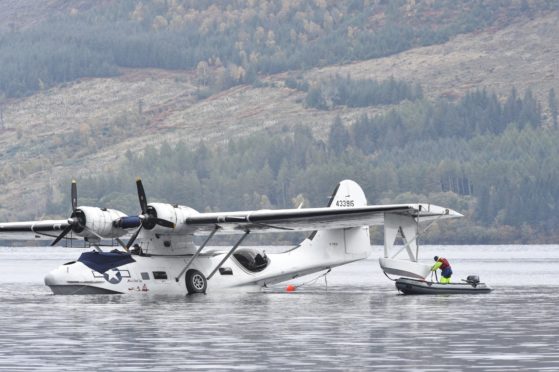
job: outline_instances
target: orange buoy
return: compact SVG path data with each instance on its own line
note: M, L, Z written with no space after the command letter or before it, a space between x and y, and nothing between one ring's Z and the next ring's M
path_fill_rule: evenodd
M290 284L290 285L287 286L286 289L287 292L292 292L296 290L296 286Z

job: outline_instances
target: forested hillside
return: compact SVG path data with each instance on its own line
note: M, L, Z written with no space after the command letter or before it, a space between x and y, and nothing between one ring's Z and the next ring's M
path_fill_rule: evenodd
M113 2L99 2L96 6L68 5L68 15L50 18L34 27L20 30L14 22L10 31L0 34L0 91L8 97L20 96L83 77L115 76L122 67L136 68L197 69L205 95L238 84L255 81L259 74L269 74L381 57L419 46L445 42L455 35L503 25L520 17L558 9L559 3L551 1L515 1L503 0L481 1L460 0L414 1L395 0L391 1L322 0L297 2L289 1L246 1L222 2L209 0L157 1L122 0ZM209 73L212 67L219 69L218 74Z
M510 241L523 242L539 241L542 233L547 237L557 237L556 227L559 223L556 213L559 190L559 134L557 127L542 127L540 107L527 91L521 99L513 90L504 104L499 103L496 96L483 91L474 91L454 104L443 100L410 102L384 115L372 117L365 116L345 125L339 117L332 123L327 141L316 139L306 127L296 126L293 132L287 128L279 128L229 142L227 146L210 148L202 144L194 150L182 143L172 146L164 143L159 149L149 146L143 154L127 153L127 160L118 172L84 180L84 191L95 201L110 205L120 205L130 210L137 208L132 181L136 175L142 175L150 192L169 202L186 201L194 208L207 211L293 207L304 201L307 207L325 205L333 188L340 179L351 178L362 184L370 203L394 203L431 202L454 208L466 214L466 219L444 227L446 241L454 243L480 243ZM62 213L67 207L65 200L58 205L49 205L50 211ZM131 186L121 192L114 191L127 184Z
M559 28L559 6L554 1L448 1L232 1L146 1L84 2L52 1L51 17L33 11L0 29L0 187L0 220L68 216L70 178L78 176L80 204L105 206L136 214L138 205L133 179L142 175L149 200L185 204L200 210L227 210L284 207L325 205L335 184L349 177L362 185L371 203L431 202L459 210L467 218L435 227L425 239L430 242L469 243L555 242L558 238L559 187L558 68L559 49L554 40Z

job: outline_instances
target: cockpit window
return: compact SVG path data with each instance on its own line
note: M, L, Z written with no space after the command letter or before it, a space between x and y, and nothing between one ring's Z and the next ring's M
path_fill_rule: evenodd
M265 252L260 250L254 249L239 249L233 255L236 260L246 269L251 272L259 272L263 270L268 266L269 260Z

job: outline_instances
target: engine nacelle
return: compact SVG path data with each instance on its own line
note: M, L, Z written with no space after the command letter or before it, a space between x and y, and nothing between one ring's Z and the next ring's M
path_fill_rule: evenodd
M116 238L124 235L128 233L128 231L116 226L112 222L126 216L124 213L117 210L94 207L78 207L72 217L78 218L81 226L87 227L87 230L82 227L77 227L73 230L78 235L89 238L99 238L88 231L88 229L94 232L104 238Z
M199 213L192 208L180 205L175 205L164 203L150 203L148 206L148 211L150 215L169 221L175 224L175 228L171 229L157 225L149 226L143 226L148 230L159 233L171 234L176 233L182 233L186 232L188 228L184 223L187 217L194 215Z

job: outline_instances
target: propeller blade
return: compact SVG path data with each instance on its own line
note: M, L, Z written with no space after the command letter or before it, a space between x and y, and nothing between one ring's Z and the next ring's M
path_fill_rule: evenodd
M77 203L77 184L75 180L72 180L71 191L71 195L72 201L71 199L72 206L72 210L74 213L78 206Z
M57 244L60 240L72 230L72 225L68 225L62 232L51 244L51 246L53 246Z
M129 250L127 246L121 239L117 238L115 239L123 249L127 252L129 251Z
M72 212L72 217L68 219L68 226L64 228L60 235L57 236L55 240L51 244L51 246L54 246L72 230L74 226L79 225L79 221L76 216L77 204L77 185L76 180L72 180L71 189L71 198Z
M85 226L84 225L84 230L91 234L99 239L99 241L103 240L104 238L100 235L91 229Z
M127 252L132 245L136 239L138 235L142 228L142 225L140 225L140 226L135 232L130 239L126 245Z
M138 195L141 208L142 214L146 214L147 210L147 201L145 191L142 183L141 178L138 177L136 180Z
M149 229L153 228L154 223L161 226L173 229L175 228L175 223L162 219L158 218L154 215L150 215L148 212L148 205L146 196L144 188L140 176L136 180L138 195L142 213L142 216L138 216L143 220L142 226L143 226ZM130 247L132 243L128 243L128 247ZM134 240L137 236L133 236ZM133 241L133 239L130 240Z
M155 218L157 224L161 226L173 229L175 228L175 224L174 223L167 220L162 219L158 218Z

